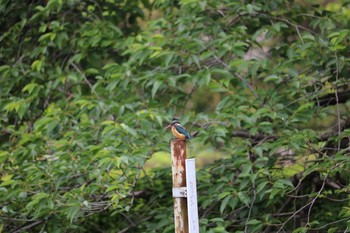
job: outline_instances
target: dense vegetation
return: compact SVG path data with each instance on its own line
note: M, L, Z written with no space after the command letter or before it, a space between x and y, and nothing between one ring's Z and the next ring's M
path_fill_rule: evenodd
M145 169L145 164L157 152L167 152L170 133L164 131L164 126L176 115L194 136L189 145L193 157L204 144L223 157L198 170L199 211L201 232L333 232L350 230L349 186L350 176L349 138L350 132L348 75L350 71L350 1L259 0L255 1L207 0L87 0L42 0L22 1L0 0L0 232L173 232L173 223L171 189L171 169L158 167Z

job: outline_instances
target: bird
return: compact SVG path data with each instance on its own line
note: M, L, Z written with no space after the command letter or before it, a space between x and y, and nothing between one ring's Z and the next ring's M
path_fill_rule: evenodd
M167 127L166 125L166 129L171 129L172 132L175 137L179 140L189 140L191 137L188 131L182 126L180 124L178 120L173 120Z

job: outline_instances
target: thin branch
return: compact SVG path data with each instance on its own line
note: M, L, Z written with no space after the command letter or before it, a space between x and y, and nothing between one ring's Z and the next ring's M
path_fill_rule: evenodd
M4 217L0 216L0 220L1 219L12 221L16 221L27 222L33 222L33 220L27 219L14 218ZM1 209L3 207L1 206L0 206Z
M304 43L304 41L302 37L301 36L300 32L298 28L298 25L294 25L295 28L300 39L303 45Z
M43 233L44 232L47 221L45 221L39 233Z
M257 94L252 85L243 78L239 73L235 72L234 71L234 75L244 83L246 82L248 87L252 93L256 98L259 98L258 94ZM215 60L221 64L226 68L230 70L231 70L231 69L227 63L226 63L218 57L215 54L214 56Z
M112 204L113 203L110 203L108 204L102 208L100 207L95 209L91 212L88 213L83 216L86 217L96 214L97 213L98 213L102 212L108 209Z
M300 212L311 204L311 202L308 203L293 213L282 225L277 232L277 233L281 232L285 225Z
M183 115L187 104L188 104L189 99L191 98L193 94L196 89L197 85L195 84L193 84L193 85L190 92L186 97L184 107L183 107L181 115Z
M330 197L325 196L327 197L324 197L325 199L336 202L340 202L349 201L350 199L350 198L339 199L335 199Z
M212 203L209 207L204 210L206 211L203 211L203 213L201 217L202 218L206 218L208 216L212 209L214 209L214 208L219 202L220 201L216 201Z
M239 137L251 139L260 141L261 140L266 140L264 141L271 140L276 140L278 137L274 135L260 134L253 135L246 131L238 130L240 131L233 131L231 134L232 137Z
M251 204L249 208L249 210L247 218L245 222L245 226L244 233L247 233L248 231L248 224L247 224L250 219L251 214L253 207L255 203L257 193L255 188L255 184L254 180L252 184L253 188L252 186L253 190L253 198Z
M138 223L136 224L134 224L130 225L122 230L120 231L117 232L120 233L130 232L130 228L131 229L139 225ZM143 222L147 221L153 217L151 216L150 216L146 218L139 222Z
M137 173L134 181L132 185L132 189L131 194L132 196L131 201L130 205L131 203L131 207L133 205L135 197L134 193L134 189L139 179L140 173L141 173L141 169L139 169Z
M318 228L312 228L309 230L316 231L322 230L322 229L334 224L341 223L339 222L350 220L350 217L349 217L342 219L332 222L326 224Z
M306 225L308 225L310 221L311 211L314 204L324 189L326 182L327 177L328 179L328 173L323 180L323 181L322 185L320 189L315 197L316 198L313 198L310 204L310 206L308 212L307 221Z
M335 87L336 106L337 112L338 131L338 135L340 135L341 131L341 122L340 115L339 104L338 89L339 88ZM339 67L337 54L335 52L336 64L336 83L338 82L339 72ZM340 139L338 142L338 150L340 150Z
M284 22L290 25L291 26L295 27L300 38L299 28L300 28L313 34L315 34L315 32L308 28L304 26L293 23L287 19L275 16L270 15L265 13L260 13L258 14L275 20Z
M287 212L285 213L280 213L272 214L270 215L274 217L278 217L289 216L291 215L295 212Z
M30 224L26 225L25 225L10 232L11 233L19 233L32 228L45 222L44 220L39 220L37 221L36 221Z
M129 225L135 226L136 225L126 214L122 213L120 213L126 220L127 218L127 221L131 224Z
M77 72L81 74L84 79L86 84L90 87L92 93L96 95L99 99L99 96L97 92L95 92L92 85L87 78L80 68L74 63L71 63L71 67L72 65L76 70Z

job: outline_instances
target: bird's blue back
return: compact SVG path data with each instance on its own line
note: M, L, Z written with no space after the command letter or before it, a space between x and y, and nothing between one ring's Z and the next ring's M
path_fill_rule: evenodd
M175 125L176 130L181 134L185 135L187 139L190 139L191 138L190 135L187 130L183 127L179 125Z

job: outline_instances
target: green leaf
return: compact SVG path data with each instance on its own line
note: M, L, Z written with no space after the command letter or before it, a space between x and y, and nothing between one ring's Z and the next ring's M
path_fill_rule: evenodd
M109 186L106 190L106 192L109 192L117 189L120 188L120 185L111 185L113 186Z
M137 132L133 129L126 125L126 124L123 123L119 125L128 133L135 137L137 136Z
M35 60L31 65L31 67L32 69L38 71L36 72L40 72L43 64L43 61L41 60Z
M49 33L46 33L40 36L38 40L40 42L45 40L48 39L51 41L53 41L56 37L56 33L51 32L47 32Z
M14 111L18 112L19 109L22 103L22 101L14 101L10 103L9 103L4 106L4 110L8 112Z
M252 219L250 220L245 224L250 225L254 225L261 224L261 221L256 219Z
M34 129L38 131L39 131L44 128L51 122L55 119L52 118L50 117L43 117L39 119L34 123Z
M0 68L0 73L5 73L5 71L9 71L11 68L11 66L7 65L1 65Z
M257 186L256 192L259 193L265 188L268 183L268 181L265 181L261 183Z
M231 192L226 192L228 191L224 192L223 192L218 195L218 200L220 200L224 198L229 195L231 195Z
M200 0L180 0L180 4L185 5L196 3L200 2L198 1Z
M111 120L108 120L104 121L100 124L103 125L114 125L115 123L115 122Z
M281 82L281 78L279 76L275 75L269 75L271 76L267 76L264 80L264 82L272 82L277 84Z
M153 84L151 95L152 95L152 98L154 98L156 93L161 85L162 85L163 82L158 80L156 80Z
M37 87L42 87L35 83L29 83L31 84L27 84L22 90L22 92L25 92L26 91L30 94L32 94L34 89Z
M331 227L333 228L329 228L327 232L328 233L334 233L338 232L338 229L340 228L336 227Z
M229 196L226 196L221 203L220 208L220 213L222 214L225 209L231 198L230 194Z
M280 179L276 182L279 182L293 188L294 186L292 182L288 179Z
M80 207L78 206L74 206L69 208L68 209L66 212L66 216L67 218L70 222L71 224L74 220L74 219L78 217L80 213Z
M237 195L240 201L247 206L249 206L251 200L249 196L244 192L238 192Z
M35 208L35 206L39 205L43 200L48 198L50 196L46 193L40 192L36 194L32 197L32 201L31 201L26 205L26 209L30 209Z
M294 230L293 231L292 233L306 233L307 232L307 228L305 227L300 227Z

